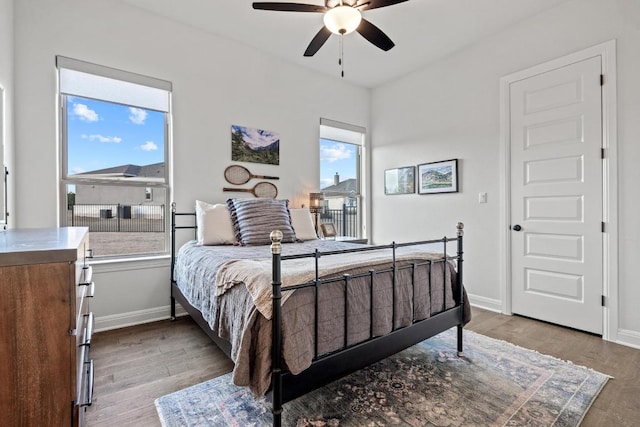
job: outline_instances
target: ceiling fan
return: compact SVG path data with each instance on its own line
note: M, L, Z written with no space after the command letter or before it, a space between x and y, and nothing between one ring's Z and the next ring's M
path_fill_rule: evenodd
M332 34L344 35L356 31L373 44L382 50L387 51L394 47L394 43L384 32L367 20L362 17L362 12L368 10L394 5L409 0L325 0L325 6L297 3L253 2L253 9L276 11L324 13L324 25L311 41L303 56L313 56L324 44Z

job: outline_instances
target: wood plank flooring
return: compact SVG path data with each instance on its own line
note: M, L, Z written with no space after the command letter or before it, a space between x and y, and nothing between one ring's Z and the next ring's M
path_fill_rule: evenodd
M153 401L158 397L231 371L233 365L188 316L174 322L164 321L94 334L91 347L91 355L95 362L94 404L86 412L86 426L160 426ZM474 308L472 322L466 327L473 331L589 367L614 377L609 381L583 421L582 427L611 426L640 426L640 351L604 341L599 337L517 316L506 316Z
M91 356L95 363L94 402L85 415L86 426L116 426L161 426L154 405L154 400L158 397L230 372L233 366L229 360L197 325L188 317L182 317L175 321L164 321L99 333L93 336L91 347Z

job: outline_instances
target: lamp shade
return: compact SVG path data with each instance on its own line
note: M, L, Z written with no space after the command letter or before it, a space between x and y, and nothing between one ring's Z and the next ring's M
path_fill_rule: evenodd
M323 19L325 25L332 33L339 34L348 34L356 30L362 19L360 11L350 6L343 5L341 6L337 6L326 12Z
M323 199L324 201L323 193L310 193L309 198L309 208L311 212L318 212L322 210L323 208Z

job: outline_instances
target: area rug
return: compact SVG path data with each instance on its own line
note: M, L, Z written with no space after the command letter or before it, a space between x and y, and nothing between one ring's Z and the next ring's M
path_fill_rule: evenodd
M283 426L390 426L578 426L609 377L596 371L468 331L464 335L464 356L457 357L454 328L284 405ZM269 426L272 421L269 404L264 398L255 399L247 388L233 386L228 374L159 398L155 402L163 427L230 426Z

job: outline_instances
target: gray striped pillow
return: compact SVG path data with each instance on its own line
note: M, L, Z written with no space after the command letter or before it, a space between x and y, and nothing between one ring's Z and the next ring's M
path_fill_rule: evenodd
M258 198L256 199L228 199L227 202L236 234L237 241L244 245L263 245L272 243L269 236L272 231L277 230L281 231L283 235L282 243L296 242L296 238L295 233L292 227L290 215L288 208L288 200Z

